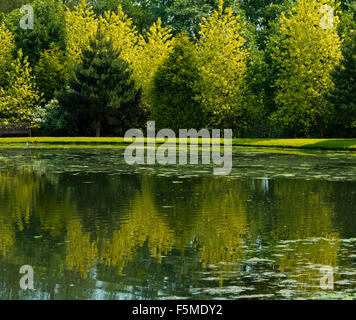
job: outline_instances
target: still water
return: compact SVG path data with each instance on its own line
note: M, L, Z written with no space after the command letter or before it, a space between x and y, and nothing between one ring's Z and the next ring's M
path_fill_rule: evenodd
M178 166L128 166L124 161L122 148L52 148L0 149L0 299L285 299L356 298L356 153L263 150L234 148L233 153L233 170L229 176L213 176L213 166L205 165ZM34 290L20 290L19 281L22 276L19 272L21 265L31 265L34 271Z

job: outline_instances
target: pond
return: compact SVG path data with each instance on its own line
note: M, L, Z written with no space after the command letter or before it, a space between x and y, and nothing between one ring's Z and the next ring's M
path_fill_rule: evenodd
M233 168L230 176L213 176L211 165L150 165L130 166L125 163L123 155L124 149L112 146L100 147L40 148L0 148L0 299L306 299L321 299L325 298L346 299L356 297L356 154L343 152L233 148ZM34 290L22 290L18 284L22 276L19 271L22 265L32 266L34 273Z

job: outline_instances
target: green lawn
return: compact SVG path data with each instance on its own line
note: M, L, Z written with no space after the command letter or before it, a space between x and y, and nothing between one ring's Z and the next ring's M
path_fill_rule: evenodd
M314 149L337 150L356 150L356 139L243 139L237 138L239 139L233 139L232 144L236 146L273 147L276 148L291 148ZM124 142L124 137L105 137L101 138L91 137L31 137L33 138L25 137L20 138L0 138L0 146L5 147L11 144L28 144L26 143L35 144L79 144L111 144L111 145L128 143L130 142ZM171 141L178 143L179 139ZM157 143L161 143L163 141L157 141ZM201 139L198 140L201 144Z
M356 139L233 139L233 145L248 146L272 147L289 148L317 149L334 150L356 150Z

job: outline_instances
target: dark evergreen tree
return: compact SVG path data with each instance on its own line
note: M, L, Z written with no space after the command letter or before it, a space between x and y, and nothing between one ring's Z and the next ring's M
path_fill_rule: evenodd
M340 137L349 137L356 138L356 33L354 30L345 41L343 47L343 59L338 67L336 67L332 74L332 78L335 86L328 98L334 107L333 119L331 121L329 136Z
M162 66L159 67L153 81L153 88L152 93L154 104L154 117L157 129L169 128L177 132L180 129L188 129L193 128L198 130L204 126L204 113L201 105L195 98L197 95L197 84L200 80L199 72L197 68L197 63L193 45L186 36L180 36L177 40L172 52Z
M63 91L58 95L59 102L63 109L71 114L73 118L73 125L77 126L78 130L77 134L92 134L95 128L96 136L100 136L102 133L106 135L122 135L130 128L139 126L139 121L143 116L143 112L140 106L141 90L136 88L134 81L131 78L131 73L128 63L120 57L120 52L114 50L111 40L106 40L99 28L95 39L90 40L90 45L88 49L83 50L82 62L76 67L75 74L69 81L69 90Z

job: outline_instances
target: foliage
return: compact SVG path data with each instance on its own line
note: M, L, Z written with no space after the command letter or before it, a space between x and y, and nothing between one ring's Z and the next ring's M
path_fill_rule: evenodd
M130 63L134 58L135 54L134 50L137 40L137 32L135 27L132 21L122 10L120 6L117 9L117 13L110 11L105 12L103 16L98 19L99 23L106 38L111 40L113 44L113 48L121 52L120 57Z
M131 78L131 73L127 62L120 57L120 52L114 49L111 41L107 41L104 36L101 29L99 29L94 39L90 40L89 48L83 50L82 55L82 62L75 68L75 75L69 80L69 89L62 92L58 95L58 100L63 109L71 114L78 134L82 132L92 133L90 128L95 128L96 132L96 136L100 136L102 130L107 134L122 134L128 129L137 125L142 112L140 108L140 101L141 91L136 89L134 82Z
M190 42L188 37L181 35L175 42L173 50L161 66L159 66L153 80L152 96L154 104L153 114L157 129L169 128L177 132L181 128L192 128L199 129L204 127L204 114L201 104L197 101L196 97L198 93L197 86L201 79L197 66L196 50L193 44Z
M294 1L286 0L240 0L239 3L241 8L245 13L248 22L254 25L254 27L259 31L256 33L258 45L261 49L265 49L266 42L271 33L273 28L273 24L278 20L282 12L289 10Z
M130 63L134 58L134 47L137 41L137 32L131 20L122 10L120 6L117 8L117 12L111 11L104 12L102 16L97 17L94 12L92 7L87 5L85 1L81 1L80 5L72 10L67 9L66 15L67 35L67 56L72 68L81 61L82 55L82 50L88 49L90 45L90 41L96 34L98 25L100 25L105 36L107 38L112 40L114 49L121 51L121 57Z
M25 0L0 0L0 13L8 13L17 8L28 2Z
M29 62L28 75L32 87L26 94L44 95L42 101L30 98L25 103L27 120L31 115L30 109L35 111L32 119L53 119L55 125L49 120L42 123L42 133L49 126L47 133L80 135L92 134L93 126L92 115L80 109L81 116L74 117L73 107L65 111L61 105L51 108L44 104L53 99L57 93L66 87L70 78L75 79L75 71L83 61L83 51L90 49L90 42L97 33L99 25L105 39L112 41L113 49L118 52L117 63L125 62L137 90L142 90L139 124L152 115L166 123L178 124L197 123L199 127L232 128L237 137L249 137L356 136L351 124L356 120L351 104L353 61L339 63L341 56L341 46L344 42L344 56L349 49L352 31L356 29L355 0L340 0L340 5L332 0L219 0L51 0L33 0L28 3L34 7L35 28L31 30L22 30L18 21L24 16L19 9L25 2L21 0L10 0L5 3L0 0L0 81L3 110L19 109L15 91L10 94L9 82L23 76L13 71L17 60L17 53L20 49L23 55L22 60ZM175 61L172 57L174 45L179 40L181 31L185 31L191 41L187 55L182 55L183 61ZM332 5L334 13L332 28L320 26L326 14L322 11L323 5ZM118 125L107 119L102 124L104 134L119 134ZM157 88L165 86L174 101L174 107L168 107L168 98L157 92ZM190 110L194 115L190 122L191 114L184 115L189 99L193 99ZM188 76L189 80L184 87L178 78ZM166 65L170 58L176 63L175 67ZM176 82L180 85L168 88L168 82ZM192 65L182 71L178 69L188 67L184 61L191 61ZM163 82L158 84L156 77L158 72ZM193 118L200 113L198 122ZM181 100L181 90L186 93ZM178 74L173 77L173 70ZM11 116L12 120L21 121Z
M172 50L173 43L172 39L172 35L169 29L162 27L160 18L158 21L152 25L147 34L147 40L141 35L135 50L135 52L132 60L133 78L141 86L143 95L142 98L143 102L149 110L153 110L151 95L154 76L158 68L168 56Z
M119 4L120 8L124 12L131 18L133 23L140 33L143 33L149 30L150 26L153 24L156 19L153 11L154 1L145 1L123 0L98 0L92 1L93 9L98 15L103 15L107 11L112 11L117 12Z
M66 25L66 51L70 67L73 69L75 65L81 61L81 54L83 49L87 49L89 46L90 39L94 37L96 33L97 29L97 25L92 7L87 8L85 3L83 0L78 7L75 7L71 10L67 8L65 17Z
M8 70L9 65L11 60L12 60L12 55L15 48L14 38L13 37L12 33L5 28L4 24L0 25L0 87L6 85L6 73Z
M5 20L5 23L9 29L13 32L15 39L17 48L22 50L24 55L28 57L29 62L33 66L37 63L43 50L49 49L52 43L54 43L63 50L65 50L65 21L64 16L65 14L64 7L58 0L34 0L31 4L34 11L34 28L25 30L20 27L19 21L25 14L20 13L19 9L15 10L8 15Z
M320 23L324 15L320 12L325 1L313 0L299 0L297 4L288 15L282 14L279 27L280 40L273 45L274 50L272 57L278 68L278 78L275 83L277 91L275 99L278 108L271 116L272 123L280 132L284 136L292 137L317 136L323 137L326 133L325 129L332 110L324 96L333 85L329 74L341 59L340 42L336 29L339 18L334 17L334 27L321 28ZM329 0L328 5L334 4Z
M198 85L201 91L199 99L205 111L209 116L209 126L216 127L232 127L236 128L245 126L248 122L252 111L248 110L246 78L247 72L247 61L249 54L249 50L244 47L245 41L243 37L244 31L244 24L239 23L238 17L234 16L231 9L223 9L223 1L220 2L218 11L213 12L207 21L204 17L199 32L200 38L197 45L197 53L199 61L199 68L201 79Z
M59 91L63 89L68 78L68 72L67 62L65 58L65 52L58 47L52 44L49 50L42 51L40 59L34 70L37 85L39 89L43 94L45 100L48 101L52 99L57 91Z
M338 11L338 15L340 19L340 23L338 25L338 31L339 35L341 38L345 38L349 36L349 35L352 30L356 30L356 1L349 1L351 2L344 3L345 10L340 10Z
M31 119L31 112L35 105L41 102L41 97L36 88L34 78L31 74L31 69L27 57L24 57L22 52L20 49L17 59L10 63L9 71L6 74L7 78L6 81L7 85L4 87L0 87L0 123L29 123Z
M76 129L73 125L72 119L72 115L61 107L57 99L53 99L43 106L41 105L36 106L32 113L31 119L31 123L34 128L37 128L37 134L47 136L70 136L75 135Z
M356 58L356 31L353 31L343 44L343 58L341 62L332 73L332 79L335 86L331 93L328 96L329 101L334 105L335 113L330 129L334 136L343 137L356 137Z

